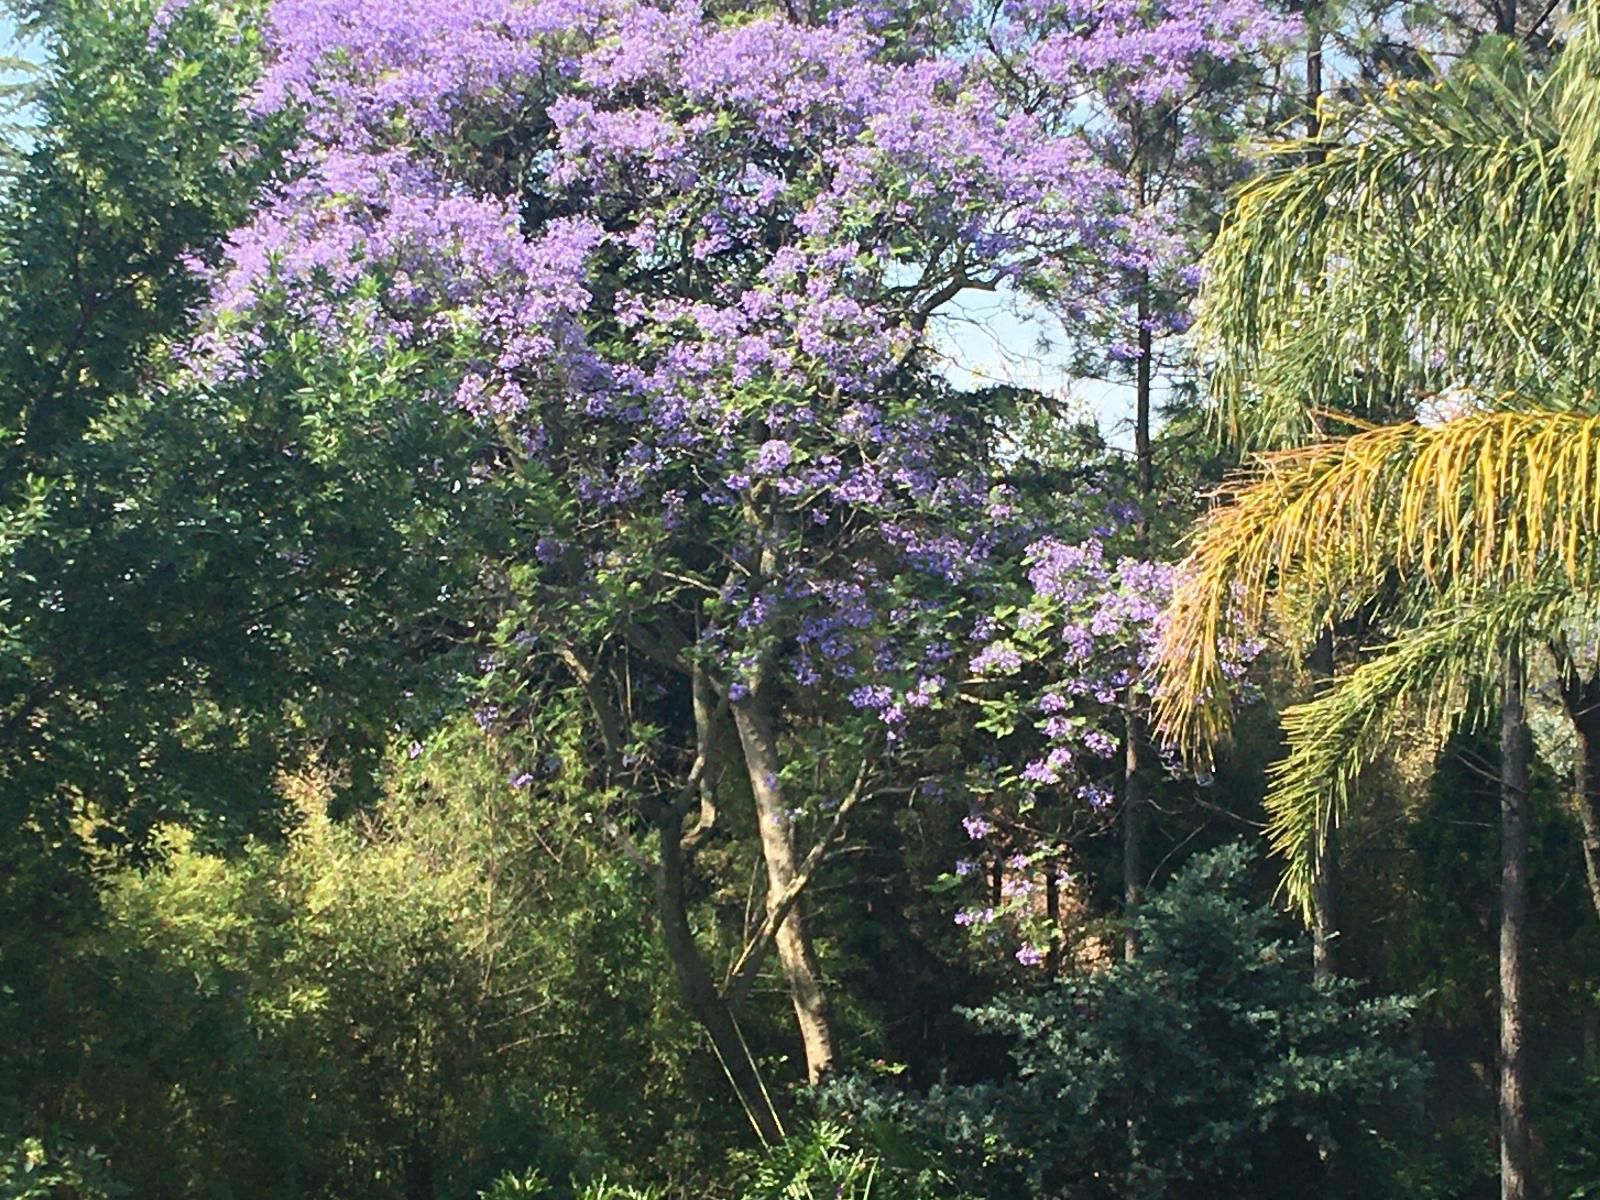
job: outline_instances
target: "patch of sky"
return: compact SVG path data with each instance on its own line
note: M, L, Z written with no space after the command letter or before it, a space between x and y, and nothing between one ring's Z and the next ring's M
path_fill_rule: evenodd
M1109 445L1132 452L1135 397L1132 380L1086 376L1075 354L1071 334L1057 316L1029 298L1003 288L995 292L965 292L942 308L930 321L931 345L949 379L961 388L975 388L1003 384L1028 389L1053 398L1065 413L1096 425ZM1152 398L1155 421L1174 386L1158 369Z

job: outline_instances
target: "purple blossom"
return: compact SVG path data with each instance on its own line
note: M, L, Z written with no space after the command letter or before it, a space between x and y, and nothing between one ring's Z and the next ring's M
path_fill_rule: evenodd
M1103 730L1091 730L1084 735L1084 745L1093 753L1102 758L1108 759L1114 757L1117 751L1117 741Z
M788 442L778 439L770 439L762 443L758 451L755 466L755 474L766 476L777 475L789 467L793 456L793 448Z
M993 832L995 826L989 821L975 813L963 818L962 825L969 838L973 840L981 840Z
M883 709L892 703L894 696L892 689L883 685L864 685L853 690L848 697L851 704L859 709Z
M1023 660L1021 654L1013 644L1005 639L990 643L971 659L970 668L975 674L985 674L991 672L1006 674L1020 669Z

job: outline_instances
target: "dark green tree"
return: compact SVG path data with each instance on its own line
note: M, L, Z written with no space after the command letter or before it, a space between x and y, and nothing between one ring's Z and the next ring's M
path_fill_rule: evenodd
M279 767L320 755L343 782L341 805L376 794L371 772L404 707L453 674L435 665L473 638L468 616L436 617L442 596L461 591L472 458L441 409L415 402L431 384L412 356L335 353L289 320L276 323L239 377L222 383L185 369L170 349L194 324L212 263L274 160L280 129L251 120L244 99L259 70L255 5L192 3L156 19L156 4L59 0L25 13L46 59L30 151L0 204L0 596L0 925L0 1045L0 1107L18 1107L30 1128L72 1122L75 1101L53 1082L72 1078L87 1049L62 1016L76 970L65 948L95 918L95 856L139 853L157 825L187 824L211 847L280 825Z
M1400 1111L1423 1075L1420 1058L1404 1036L1413 1002L1402 998L1360 999L1349 980L1314 981L1306 941L1288 936L1277 914L1250 898L1250 855L1240 847L1227 847L1198 857L1140 907L1131 921L1141 949L1136 959L1067 978L1038 991L1006 997L970 1013L981 1029L1010 1038L1014 1073L999 1082L936 1088L922 1101L867 1102L862 1114L897 1117L949 1149L958 1179L985 1195L1084 1200L1100 1197L1287 1197L1304 1195L1335 1146L1363 1182L1363 1195L1382 1195L1384 1170L1371 1132L1386 1110Z

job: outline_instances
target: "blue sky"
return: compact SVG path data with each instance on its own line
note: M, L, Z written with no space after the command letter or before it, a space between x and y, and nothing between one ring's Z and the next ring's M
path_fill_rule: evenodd
M972 387L1004 382L1052 396L1072 412L1094 420L1112 445L1131 451L1134 392L1130 384L1073 378L1065 353L1066 333L1060 322L1042 308L1012 294L971 292L957 298L929 323L934 351L942 357L947 374L959 385ZM1157 379L1154 399L1157 410L1165 398L1165 389Z
M15 20L9 13L0 11L0 54L23 57L36 60L38 55L37 45L19 41Z

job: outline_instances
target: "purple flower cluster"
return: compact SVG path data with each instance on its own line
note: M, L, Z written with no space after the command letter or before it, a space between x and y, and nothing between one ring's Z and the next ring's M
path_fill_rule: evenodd
M1071 538L991 481L991 419L934 377L924 355L929 318L967 288L1016 290L1046 298L1071 320L1104 306L1108 279L1183 280L1193 265L1174 210L1130 195L1117 130L1126 106L1169 103L1216 64L1283 40L1290 27L1255 0L1007 0L999 9L845 0L808 23L769 7L735 14L694 0L273 0L257 113L297 115L301 137L213 276L211 321L186 356L194 370L222 380L252 376L268 322L344 357L405 352L427 362L433 395L490 436L552 496L532 546L542 622L566 622L573 637L626 625L669 645L691 628L726 697L739 703L775 662L786 703L854 721L888 750L909 745L961 688L998 730L1019 710L1025 727L997 738L997 798L962 822L980 848L1009 829L1006 803L1047 794L1103 807L1113 708L1139 687L1171 578L1158 564L1108 560L1102 541Z

